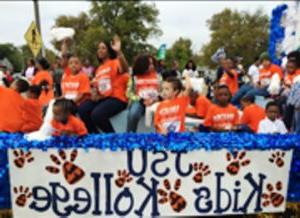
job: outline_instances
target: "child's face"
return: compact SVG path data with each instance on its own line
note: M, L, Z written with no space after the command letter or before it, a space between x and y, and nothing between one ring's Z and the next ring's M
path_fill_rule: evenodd
M68 113L64 112L62 108L63 107L58 106L54 106L53 109L53 119L57 121L62 123L66 123L68 118Z
M295 72L297 68L294 63L290 62L288 62L286 67L288 75L289 74L291 74Z
M69 60L69 66L72 72L72 74L76 74L80 72L78 71L80 71L82 66L80 61L78 57L71 57Z
M262 63L263 68L268 68L271 64L270 60L263 60Z
M149 61L149 70L148 68L149 72L150 72L154 70L155 70L154 62L152 58L150 56Z
M279 108L276 106L270 106L266 111L267 116L270 120L274 121L278 118L279 114Z
M162 98L165 100L172 99L176 97L176 91L174 89L172 84L168 82L163 82L162 87Z
M230 95L229 90L225 88L220 88L222 89L218 89L216 92L216 98L218 102L221 106L225 106L229 103L230 99Z
M233 61L231 59L227 59L224 61L224 65L223 66L225 70L231 70L233 67Z

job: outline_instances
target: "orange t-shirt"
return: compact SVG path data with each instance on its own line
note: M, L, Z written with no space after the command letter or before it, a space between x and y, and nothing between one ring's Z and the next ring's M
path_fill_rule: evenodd
M206 117L204 121L204 126L214 128L226 130L228 130L232 129L235 125L239 124L239 116L237 108L230 104L228 106L224 107L214 104L213 103L210 107Z
M64 68L64 75L71 75L72 73L71 68L70 70L70 66L69 68L68 66Z
M176 98L171 100L166 100L160 103L155 113L154 120L155 125L157 130L157 132L161 133L161 128L165 129L168 132L183 132L185 129L185 122L184 124L185 119L186 109L189 103L189 98L186 96L180 96Z
M66 124L64 124L53 119L51 122L51 126L55 129L54 130L53 136L59 136L63 134L63 132L66 132L72 134L78 135L80 136L85 135L87 134L87 130L83 122L78 118L72 115L70 115Z
M210 100L204 96L202 95L200 95L196 100L195 106L188 105L186 112L188 114L196 115L201 118L205 118L206 115L211 104Z
M81 72L75 75L72 74L68 75L64 74L62 80L61 84L62 90L62 94L65 98L73 100L77 98L79 94L89 94L90 92L90 82L88 77L85 73Z
M231 95L234 95L238 90L238 74L235 70L231 70L231 73L234 75L232 79L228 74L229 73L224 72L223 76L221 78L219 83L222 85L227 85L231 93Z
M265 118L266 114L264 109L255 104L252 104L244 108L243 114L241 120L241 124L245 124L249 126L253 132L257 132L258 128L259 122Z
M53 79L49 72L45 70L46 71L38 71L34 77L32 81L32 85L40 85L40 83L44 80L46 80L49 84L49 86L52 90L53 84Z
M22 110L25 100L19 93L14 90L10 88L7 88L0 86L0 131L13 132L17 132L21 130L21 126L23 125L22 114Z
M156 71L152 71L142 75L136 75L134 78L135 87L136 95L143 99L152 99L157 98L159 94L159 90L160 86L159 79L158 75Z
M42 91L40 96L39 98L39 102L44 106L48 105L50 101L50 100L54 98L53 85L53 79L49 72L47 71L39 71L35 76L32 81L32 85L40 85L40 83L44 80L46 80L48 82L49 86L49 90L46 94L46 91L44 90Z
M117 59L113 59L115 60L107 60L106 62L99 66L97 70L96 69L95 82L94 84L96 88L97 87L99 94L103 96L111 96L113 92L113 83L117 76L118 72L119 64L119 60Z
M38 130L41 126L43 121L42 106L39 101L40 100L34 99L26 99L25 102L23 109L23 120L24 122L21 128L21 131L26 133L28 132L32 132Z
M291 86L294 82L294 78L298 76L300 76L300 70L296 70L295 72L291 74L287 74L284 78L284 84L288 86Z
M113 82L112 86L113 94L112 92L112 97L114 97L124 102L128 102L128 99L126 95L126 91L129 78L129 74L127 73L121 73L123 74L118 74L114 81Z
M282 70L279 66L275 64L271 64L269 68L261 68L259 71L259 80L262 85L265 86L269 85L271 81L272 76L276 73L278 73L278 74L281 79L283 78L283 74Z
M47 106L49 103L54 97L54 92L52 88L51 91L50 89L47 93L45 90L42 90L41 95L40 93L39 100L38 98L40 104L43 106Z

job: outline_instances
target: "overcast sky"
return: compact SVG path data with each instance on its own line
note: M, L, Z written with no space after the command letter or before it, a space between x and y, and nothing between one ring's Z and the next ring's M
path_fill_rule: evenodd
M225 8L236 9L240 11L246 10L252 12L260 8L264 10L270 17L273 8L283 3L283 1L197 1L173 1L155 1L155 4L159 11L159 27L163 30L163 35L157 38L149 39L149 42L157 47L162 43L166 43L169 47L179 36L191 38L193 45L193 50L198 51L204 43L208 42L210 37L210 32L205 22L214 14L220 12ZM0 25L1 29L0 36L0 43L4 43L9 42L18 45L25 44L24 34L34 17L33 8L33 3L30 1L0 1ZM83 11L87 12L90 6L90 2L84 1L42 1L40 4L40 12L43 38L46 46L51 47L49 40L48 34L54 23L55 18L61 15L76 15Z

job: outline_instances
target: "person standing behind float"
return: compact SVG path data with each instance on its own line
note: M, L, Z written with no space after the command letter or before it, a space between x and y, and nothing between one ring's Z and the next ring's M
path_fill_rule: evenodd
M191 78L195 78L198 77L198 73L196 69L196 65L193 60L190 60L186 63L185 68L182 73L182 77L185 78L187 76Z
M223 69L224 69L224 72L219 82L220 85L224 85L228 86L229 90L230 90L231 96L235 95L235 94L238 90L238 74L236 70L234 69L233 68L233 59L231 58L226 58Z
M156 61L153 56L147 55L139 55L136 59L133 65L133 74L131 78L128 83L127 94L128 99L129 97L130 103L127 121L127 132L137 132L138 123L141 118L145 112L145 107L149 106L158 100L160 84L158 73L155 71Z
M49 63L48 62L45 58L42 58L38 60L37 67L37 72L32 81L32 85L37 85L42 87L42 91L40 96L39 99L40 102L44 107L48 105L50 101L50 100L54 98L53 83L53 79L48 70L50 67Z
M98 128L102 131L107 133L111 132L115 132L113 127L109 120L109 119L123 110L127 108L127 103L118 98L114 94L113 88L115 81L120 73L128 72L128 66L124 56L121 51L121 42L119 38L115 37L112 44L108 41L102 41L98 44L98 48L97 55L100 65L96 71L94 80L92 82L92 93L91 100L89 100L80 105L79 110L79 114L81 118L84 122L90 134L91 133L98 133Z
M27 67L24 72L24 76L26 77L28 81L31 81L33 78L35 74L36 70L35 65L35 61L33 59L29 59L27 62Z
M61 81L62 96L67 99L72 100L78 105L79 105L89 98L90 94L90 83L89 79L87 75L81 71L82 67L80 59L76 56L72 56L69 60L69 68L71 69L71 73L70 75L66 74L63 75L62 82Z

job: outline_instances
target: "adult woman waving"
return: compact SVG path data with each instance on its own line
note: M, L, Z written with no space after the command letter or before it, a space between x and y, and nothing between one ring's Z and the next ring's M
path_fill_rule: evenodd
M114 94L116 93L114 91L115 84L119 77L123 73L128 72L128 65L126 60L122 53L121 48L121 40L115 36L112 43L104 40L98 44L97 56L100 63L100 66L96 69L95 77L92 82L92 95L91 99L83 103L79 108L79 114L81 118L84 122L90 134L91 133L97 133L98 129L105 133L114 132L114 130L109 120L112 117L120 112L125 109L128 102Z

